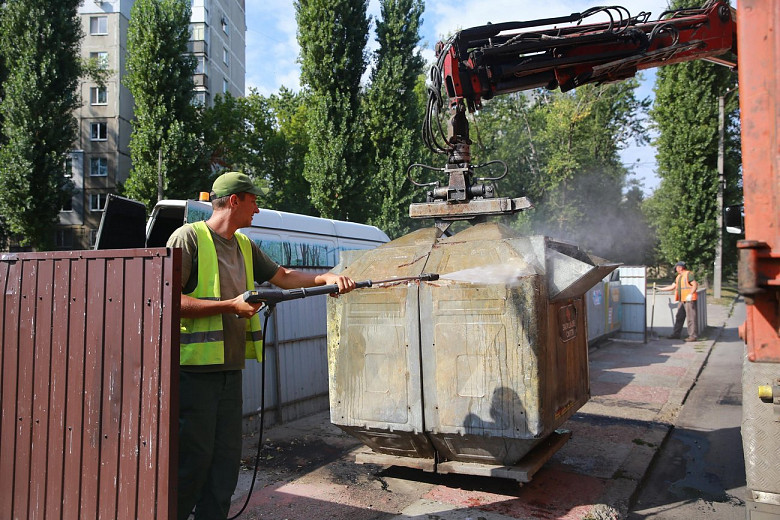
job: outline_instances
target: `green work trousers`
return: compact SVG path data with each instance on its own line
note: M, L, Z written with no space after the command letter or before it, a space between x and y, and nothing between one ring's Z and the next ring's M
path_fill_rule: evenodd
M196 520L225 520L228 514L232 495L237 482L242 450L242 371L235 370L209 373L180 372L179 399L180 403L179 418L178 503L177 516L179 520L186 520L194 507Z

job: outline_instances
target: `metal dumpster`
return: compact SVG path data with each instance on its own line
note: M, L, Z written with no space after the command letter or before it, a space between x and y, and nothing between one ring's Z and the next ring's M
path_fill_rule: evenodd
M370 447L379 462L418 467L429 471L492 474L495 467L513 467L588 400L587 328L583 294L618 265L589 255L574 247L542 236L522 237L501 224L484 222L450 237L439 237L436 228L419 230L371 251L346 254L336 269L358 280L413 276L426 272L440 273L440 281L392 284L350 293L329 301L328 352L331 421ZM496 278L479 276L497 270L502 274Z

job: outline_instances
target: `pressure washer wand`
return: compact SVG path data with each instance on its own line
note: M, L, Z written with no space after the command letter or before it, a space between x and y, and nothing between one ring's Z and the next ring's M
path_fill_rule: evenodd
M339 289L337 284L330 284L328 285L318 286L307 288L283 289L262 288L256 290L246 291L243 296L245 301L251 303L264 303L271 308L279 302L319 295L337 293ZM417 276L394 278L375 281L369 280L361 281L356 283L356 288L366 288L376 285L408 281L431 281L438 280L439 275L435 273L427 273Z

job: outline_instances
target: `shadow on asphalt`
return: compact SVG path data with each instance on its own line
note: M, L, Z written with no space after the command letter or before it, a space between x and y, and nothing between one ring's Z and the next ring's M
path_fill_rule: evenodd
M644 519L648 510L660 515L665 511L669 518L676 518L671 512L686 504L699 503L699 509L709 507L714 508L716 503L744 507L744 500L728 492L746 486L740 428L735 427L709 431L703 431L684 428L675 428L665 443L652 467L653 478L646 481L628 517L632 520Z

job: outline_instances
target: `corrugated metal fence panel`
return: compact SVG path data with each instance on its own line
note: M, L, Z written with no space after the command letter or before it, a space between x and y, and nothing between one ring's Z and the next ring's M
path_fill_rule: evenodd
M646 266L623 266L618 268L621 283L620 290L620 298L622 306L621 313L621 329L617 336L619 339L642 342L646 342Z
M285 422L328 409L328 387L326 329L326 296L315 296L279 303L269 321L266 337L265 411L275 413L265 416L266 425L276 422ZM255 414L260 410L262 365L248 360L243 380L244 400L243 410L246 417ZM244 429L249 432L255 430L254 421L247 421ZM314 272L322 272L324 268L300 270Z
M178 370L178 337L179 291L180 253L163 249L143 249L44 253L4 254L0 257L2 335L0 377L2 393L2 417L0 421L0 518L91 518L120 519L149 518L163 519L175 516L173 481L176 448L174 438L177 385L173 384Z

